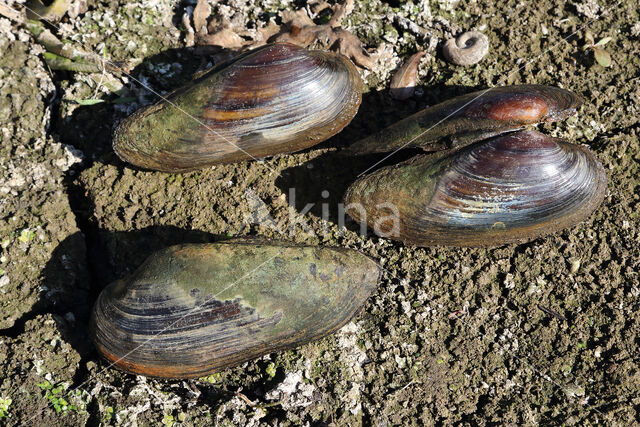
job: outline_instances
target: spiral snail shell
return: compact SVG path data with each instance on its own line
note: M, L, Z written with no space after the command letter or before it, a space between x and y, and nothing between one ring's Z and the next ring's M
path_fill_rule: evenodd
M277 43L264 46L241 55L229 63L211 70L185 87L177 90L157 103L139 110L122 122L115 131L113 149L121 159L142 168L170 172L189 171L213 165L247 160L302 150L325 140L341 131L354 117L361 102L362 82L354 65L344 56L331 52L311 51L286 43Z
M377 264L363 254L351 249L299 246L282 242L260 242L239 240L212 244L195 244L174 246L154 253L133 274L106 287L99 296L92 313L91 326L93 340L100 354L120 369L132 373L164 378L190 378L202 376L255 358L265 354L298 346L329 334L350 320L376 287L380 273Z
M468 66L473 65L481 61L487 55L489 48L489 42L487 36L482 33L475 31L470 31L462 34L455 38L452 38L446 41L442 49L443 54L448 61L457 65Z

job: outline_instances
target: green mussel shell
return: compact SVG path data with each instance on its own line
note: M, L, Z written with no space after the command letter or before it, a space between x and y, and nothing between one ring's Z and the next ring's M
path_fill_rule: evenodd
M303 150L321 142L340 132L357 113L361 100L362 82L355 67L346 57L332 52L310 51L291 44L277 43L264 46L241 55L229 63L219 66L155 104L141 109L121 122L115 132L113 144L114 152L122 159L141 168L171 172L190 171L214 165L254 159Z
M178 245L156 252L130 276L113 283L103 290L94 306L91 325L94 342L99 352L116 367L132 373L165 378L186 378L199 377L255 358L265 354L302 345L335 331L351 319L376 287L380 273L378 265L365 255L350 249L300 246L279 242L234 241L225 243Z

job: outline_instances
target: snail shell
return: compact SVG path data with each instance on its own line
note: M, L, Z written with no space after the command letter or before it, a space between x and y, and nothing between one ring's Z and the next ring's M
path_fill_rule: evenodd
M418 246L431 246L435 245L485 247L525 241L569 227L587 218L603 200L606 188L606 176L603 168L587 148L549 137L536 131L520 131L469 146L460 150L439 155L418 156L406 162L379 170L358 180L348 189L345 199L347 213L357 221L364 221L380 235Z
M582 103L582 98L574 93L557 87L538 85L517 85L491 88L456 97L416 113L398 122L379 132L352 144L344 153L355 155L382 152L389 152L408 147L418 147L426 151L433 151L464 146L473 142L542 122L548 122L561 120L573 114Z
M188 171L214 165L258 158L305 149L325 140L341 131L354 117L361 101L362 83L355 67L346 57L331 52L309 51L291 44L279 43L263 46L240 56L229 64L213 69L188 85L170 94L167 99L139 110L120 124L115 133L113 147L120 158L142 168L172 172Z
M93 309L91 323L93 339L98 351L118 368L132 373L165 378L189 378L202 376L266 354L304 344L333 332L350 320L376 287L379 275L377 264L364 255L352 249L296 246L280 242L259 243L243 241L225 243L178 245L156 252L131 276L113 283L102 291Z
M461 34L456 39L452 38L446 41L443 47L443 54L448 61L457 65L468 66L473 65L481 61L487 55L489 48L489 42L487 36L482 33L475 31L471 31Z

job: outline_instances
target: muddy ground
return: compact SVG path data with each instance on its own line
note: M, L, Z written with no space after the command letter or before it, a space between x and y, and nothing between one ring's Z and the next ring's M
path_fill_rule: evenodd
M368 86L358 116L341 134L312 149L261 161L214 167L194 173L170 174L138 170L120 161L111 150L111 134L118 121L155 97L126 76L50 71L43 60L44 50L23 26L0 19L0 424L172 425L235 424L490 424L624 424L637 421L640 408L640 282L638 277L640 248L640 17L636 0L465 1L448 0L415 2L364 0L343 21L343 26L358 35L367 49L380 49L387 61L362 74ZM336 154L344 146L426 106L479 88L518 83L552 84L571 89L587 100L578 115L563 123L544 126L544 131L589 146L606 169L610 185L603 205L584 223L549 237L494 249L416 248L370 236L359 236L357 224L347 221L345 230L339 229L338 204L347 185L379 158L345 159ZM215 241L244 235L282 238L278 229L295 242L353 247L377 259L385 269L382 283L359 315L336 334L295 350L269 356L195 381L158 381L119 372L100 359L88 340L88 312L101 288L131 271L153 250L173 243ZM171 91L209 63L186 45L181 18L188 4L169 0L137 1L88 1L88 10L75 18L63 17L57 35L113 60L138 60L131 75L158 91ZM464 68L445 63L440 50L443 40L465 29L479 29L489 36L491 52L480 64ZM260 28L284 10L304 7L304 2L258 0L218 2L213 11L245 21L248 27ZM387 91L392 70L417 49L428 50L420 66L421 92L409 101L392 101ZM610 68L595 63L592 50L583 50L587 28L597 40L609 36ZM289 217L302 211L307 227L300 224L289 233Z

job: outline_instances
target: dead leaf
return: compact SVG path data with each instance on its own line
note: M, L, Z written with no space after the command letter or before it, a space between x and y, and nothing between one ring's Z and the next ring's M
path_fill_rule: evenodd
M278 42L286 42L295 44L302 47L307 47L316 42L328 49L336 40L336 36L332 29L327 25L314 25L301 28L295 27L297 26L292 27L290 32L277 35L273 41Z
M198 52L207 52L218 53L217 49L240 50L260 46L268 42L285 42L292 43L305 48L312 45L327 49L335 49L353 60L357 65L367 68L372 68L375 63L375 58L368 54L362 47L360 40L353 34L339 27L342 19L351 12L354 6L354 0L348 0L332 7L333 16L327 25L316 25L304 9L279 12L283 25L278 25L271 20L267 26L252 32L235 28L228 22L221 22L217 19L209 20L210 8L206 0L199 0L193 14ZM331 6L324 0L319 0L308 5L315 11L321 11Z
M612 60L611 56L608 51L598 47L594 47L594 56L595 60L602 66L605 67L609 67L611 64Z
M225 18L216 16L208 22L206 29L207 29L207 34L213 34L225 28L231 28L231 23Z
M342 19L347 15L351 13L354 7L354 0L345 0L345 2L336 4L333 8L334 13L328 24L330 26L334 28L337 27L341 27L342 23Z
M197 4L193 12L193 19L195 31L199 37L207 35L207 20L211 14L211 9L208 3L208 0L198 0Z
M268 25L257 30L258 36L257 40L258 44L263 44L267 42L270 38L281 31L281 27L271 20Z
M342 54L350 58L358 65L371 70L375 64L375 58L371 56L364 50L360 41L355 35L341 28L335 28L333 32L337 35L338 41L338 51Z
M595 42L594 43L594 38L590 30L586 30L585 35L585 41L586 41L588 45L593 46Z
M225 28L213 34L207 34L199 37L199 43L204 44L218 46L228 49L239 49L245 45L245 41L237 34L229 28Z
M287 11L282 12L283 26L286 32L282 31L269 39L270 42L289 42L304 47L316 44L326 49L336 49L344 55L350 58L359 66L370 69L374 66L376 60L364 50L360 41L355 35L340 27L341 21L354 7L354 0L346 0L345 2L334 7L334 15L327 25L315 25L304 10L299 10L295 12Z
M309 26L314 26L315 24L303 9L295 11L291 11L287 10L281 12L281 17L283 24L290 28L295 26L301 28Z

